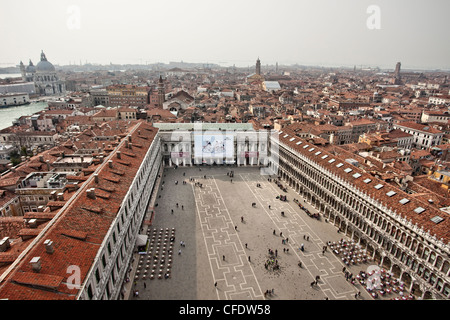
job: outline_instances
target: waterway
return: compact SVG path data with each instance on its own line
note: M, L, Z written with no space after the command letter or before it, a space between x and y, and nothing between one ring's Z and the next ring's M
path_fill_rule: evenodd
M17 73L4 74L0 73L0 79L13 78L21 78L21 74L19 73L15 74Z
M32 102L26 105L9 107L5 108L0 108L0 130L8 127L12 125L12 122L16 119L20 118L22 116L28 116L45 109L48 105L48 103L44 101L38 102Z

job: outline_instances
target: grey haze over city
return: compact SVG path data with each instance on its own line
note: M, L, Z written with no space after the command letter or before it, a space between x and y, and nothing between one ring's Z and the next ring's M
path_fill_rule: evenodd
M2 0L0 4L0 31L2 46L0 53L0 67L15 66L21 61L38 61L41 50L57 65L89 63L96 64L148 64L175 61L211 63L227 66L247 67L254 64L256 57L260 57L263 65L286 64L329 66L367 66L393 69L396 62L401 61L403 68L432 69L450 69L450 43L448 39L450 2L445 0L418 1L414 0L322 0L318 1L306 0L226 0L167 0L163 1L143 0L118 1L50 0Z

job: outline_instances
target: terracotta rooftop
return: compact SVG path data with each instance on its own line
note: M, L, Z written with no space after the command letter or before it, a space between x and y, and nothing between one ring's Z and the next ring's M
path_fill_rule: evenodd
M397 214L421 228L426 232L429 232L431 236L435 235L438 240L442 239L445 244L450 243L450 219L440 210L423 201L411 197L411 195L392 185L389 185L384 181L345 161L345 159L335 155L318 146L313 146L305 140L298 137L288 127L283 129L279 137L280 142L284 143L299 153L305 156L349 183L369 196L389 208ZM443 220L438 223L433 222L431 219L439 215ZM322 151L319 155L315 155L318 151ZM305 144L309 147L304 148Z
M47 300L75 299L79 289L70 289L66 283L69 276L68 267L74 265L80 268L81 284L83 282L112 223L149 147L153 141L158 129L145 122L137 122L135 126L130 129L133 143L140 144L140 148L132 146L132 149L127 148L123 140L118 146L96 171L98 175L98 183L92 174L79 190L75 192L62 209L57 214L44 228L30 229L21 229L23 233L37 233L33 243L27 247L22 258L15 261L0 277L0 298L6 298L12 300ZM42 267L39 273L33 271L29 261L34 257L40 257ZM51 239L54 244L54 250L52 254L47 253L43 244L46 239ZM115 154L120 150L122 159L130 162L129 167L119 163ZM86 189L95 188L96 200L87 197ZM113 170L124 172L119 180ZM111 169L108 164L108 158L114 162ZM111 179L115 180L112 187Z

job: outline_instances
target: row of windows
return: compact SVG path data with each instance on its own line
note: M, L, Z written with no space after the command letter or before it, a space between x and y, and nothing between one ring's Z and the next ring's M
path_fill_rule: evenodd
M388 233L390 239L399 240L398 244L402 244L407 249L412 251L412 255L432 265L435 270L443 273L448 276L450 264L435 252L412 238L414 236L397 227L388 218L387 220L383 212L376 210L372 210L364 201L360 201L360 199L349 190L337 186L335 182L330 180L317 171L313 168L303 163L292 166L292 164L297 163L297 159L284 152L280 152L282 159L280 159L280 164L286 171L291 173L304 185L315 194L322 198L327 204L331 204L338 212L349 219L354 225L380 243L385 238L382 237L383 231ZM386 241L386 250L391 251L392 246ZM299 170L307 175L305 176L295 173ZM323 191L320 185L324 186L327 192ZM342 204L336 200L342 200L346 205ZM379 227L379 231L375 230L375 226ZM369 221L374 224L369 226ZM399 252L396 252L396 258ZM406 258L400 261L404 262ZM288 160L285 163L284 159ZM428 278L423 278L428 281ZM410 267L412 265L406 264ZM332 196L328 192L331 192Z

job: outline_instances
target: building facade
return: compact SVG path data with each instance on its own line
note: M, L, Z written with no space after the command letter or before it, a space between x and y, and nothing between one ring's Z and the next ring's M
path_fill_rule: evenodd
M107 90L109 98L109 106L131 106L144 107L149 104L150 87L145 86L127 85L113 85L107 87Z
M382 181L330 153L324 151L295 136L293 132L282 132L278 140L271 139L271 143L279 143L279 148L272 148L268 150L280 150L276 156L279 160L277 164L272 164L280 177L319 210L327 220L338 228L340 232L357 241L367 250L377 264L391 271L424 299L450 297L450 263L449 258L450 248L447 233L449 223L445 213L417 200L405 192Z
M394 124L392 128L397 129L410 134L413 136L413 146L419 149L427 149L440 144L442 140L443 136L443 132L434 128L430 126L411 122L406 122L402 123Z

